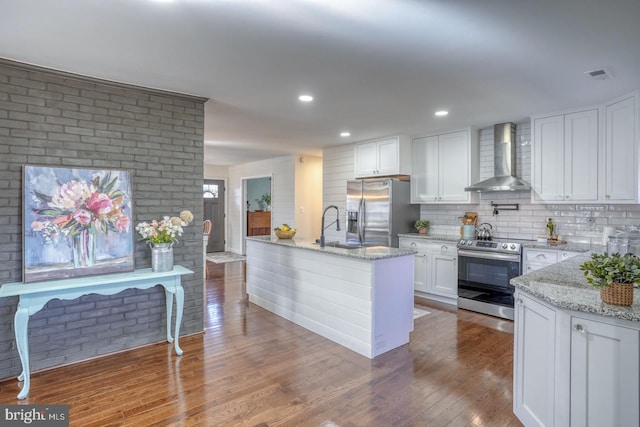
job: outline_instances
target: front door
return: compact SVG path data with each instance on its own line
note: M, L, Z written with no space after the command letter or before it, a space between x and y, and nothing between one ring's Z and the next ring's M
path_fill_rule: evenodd
M212 229L206 252L223 252L225 248L224 222L225 218L224 199L225 201L224 193L225 189L223 180L205 180L203 193L204 203L204 216L203 220L211 220L212 224Z

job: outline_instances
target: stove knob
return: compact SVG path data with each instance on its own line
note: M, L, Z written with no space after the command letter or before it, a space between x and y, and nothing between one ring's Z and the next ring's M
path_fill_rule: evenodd
M511 251L512 250L515 250L516 248L516 244L512 243L510 246Z
M470 240L468 242L467 240L467 245L470 246L474 243L472 242L474 241Z
M503 243L502 246L503 249L507 249L508 245L507 243Z
M466 243L464 239L461 239L459 243L460 246L461 244L461 246L465 244Z

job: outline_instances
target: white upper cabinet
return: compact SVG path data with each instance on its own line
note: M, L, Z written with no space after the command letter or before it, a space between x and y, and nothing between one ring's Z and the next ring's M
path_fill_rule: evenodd
M433 136L414 139L412 145L412 168L413 172L411 180L411 203L430 202L437 202L439 194L439 140L438 136Z
M604 202L609 203L638 203L638 141L637 96L632 95L621 99L613 101L605 106L605 149Z
M408 138L404 137L393 137L383 139L355 144L355 178L397 175L410 175L411 171L410 152L410 142Z
M477 180L477 168L474 166L477 162L477 140L472 135L470 129L456 132L418 138L414 139L412 145L412 160L411 203L471 203L476 201L475 193L465 192L464 188L470 185L473 180Z
M532 201L546 203L636 203L640 202L638 182L640 178L638 140L638 94L633 93L597 107L532 118L533 134L533 184Z
M582 111L533 119L534 132L534 143L533 147L534 155L534 187L533 196L534 201L558 203L594 202L598 201L598 184L599 120L598 108Z

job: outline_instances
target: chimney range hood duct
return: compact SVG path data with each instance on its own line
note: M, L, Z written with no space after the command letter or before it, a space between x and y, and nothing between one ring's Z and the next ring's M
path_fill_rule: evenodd
M487 192L510 191L519 191L530 190L530 184L520 179L515 176L515 155L516 125L513 123L503 123L494 125L494 177L478 182L466 188L465 191Z

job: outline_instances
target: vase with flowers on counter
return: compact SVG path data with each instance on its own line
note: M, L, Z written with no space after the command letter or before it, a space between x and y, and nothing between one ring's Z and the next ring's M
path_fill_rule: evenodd
M178 241L178 237L182 236L183 232L183 228L193 221L193 215L188 209L180 212L178 217L172 217L166 216L159 220L153 220L149 223L143 222L137 225L135 229L140 235L149 245L151 249L152 261L152 272L163 272L173 270L173 247Z
M629 253L623 255L619 253L608 254L606 252L603 254L592 253L591 260L586 261L580 265L580 270L584 271L587 282L594 287L600 290L601 299L605 303L624 306L631 306L633 302L634 285L640 280L640 259L634 255Z

